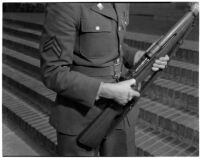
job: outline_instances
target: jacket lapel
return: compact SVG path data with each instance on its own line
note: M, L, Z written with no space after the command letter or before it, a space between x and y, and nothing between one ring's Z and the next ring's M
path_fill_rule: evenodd
M91 7L92 10L98 13L113 19L117 21L117 16L115 11L111 3L97 3Z
M124 13L126 8L125 9L125 4L121 3L115 3L115 5L114 3L117 14L119 20L121 18L119 17L124 17Z
M128 5L125 3L115 3L114 6L115 4L115 8L117 15L118 19L118 23L120 26L120 23L123 27L127 27L126 26L128 22Z

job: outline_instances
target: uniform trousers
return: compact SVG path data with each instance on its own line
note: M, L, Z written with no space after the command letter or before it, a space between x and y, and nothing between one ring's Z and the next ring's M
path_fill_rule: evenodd
M110 156L108 157L115 156L121 156L119 157L132 156L130 157L136 156L135 137L134 126L130 126L128 122L127 118L125 118L122 123L123 124L121 129L117 128L115 129L107 136L104 139L97 149L92 150L88 150L83 147L79 146L76 141L78 135L74 135L66 134L59 132L57 132L57 134L58 148L57 148L59 156L65 156L69 157L74 156L84 156L88 157L101 156Z

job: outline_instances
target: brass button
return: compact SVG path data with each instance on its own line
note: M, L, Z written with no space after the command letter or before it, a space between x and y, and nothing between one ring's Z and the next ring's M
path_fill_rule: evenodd
M100 26L96 26L95 29L99 31L100 30Z
M104 7L102 3L98 3L97 6L99 10L102 10Z

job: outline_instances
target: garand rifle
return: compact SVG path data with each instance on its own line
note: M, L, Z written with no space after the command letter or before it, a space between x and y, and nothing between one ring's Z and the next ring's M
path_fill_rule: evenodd
M163 56L167 55L170 57L175 53L183 42L183 39L187 36L194 26L195 19L198 15L199 10L198 3L194 3L191 8L190 11L183 16L166 35L162 36L158 41L154 43L148 48L143 56L136 65L135 68L130 70L126 75L125 79L129 79L134 78L136 81L137 85L133 88L139 91L142 96L145 90L159 75L161 70L157 71L152 71L152 67L155 60ZM105 136L109 134L116 125L127 115L130 110L137 102L140 98L134 98L124 106L116 106L117 103L113 101L107 100L107 106L91 123L78 137L77 142L82 145L89 148L97 148L102 141Z

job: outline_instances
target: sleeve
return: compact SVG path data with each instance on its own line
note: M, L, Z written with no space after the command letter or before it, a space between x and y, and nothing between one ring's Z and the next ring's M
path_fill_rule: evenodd
M134 60L135 62L135 56L138 50L138 49L128 46L126 43L123 43L122 47L123 49L123 62L126 68L131 68L135 65Z
M48 88L53 90L59 94L63 96L71 99L86 106L91 106L94 104L101 81L91 77L85 75L75 71L70 71L70 66L73 62L73 53L77 34L79 26L80 16L80 5L73 3L52 3L47 5L47 10L43 34L41 39L40 50L41 62L40 60L42 77L43 82Z

